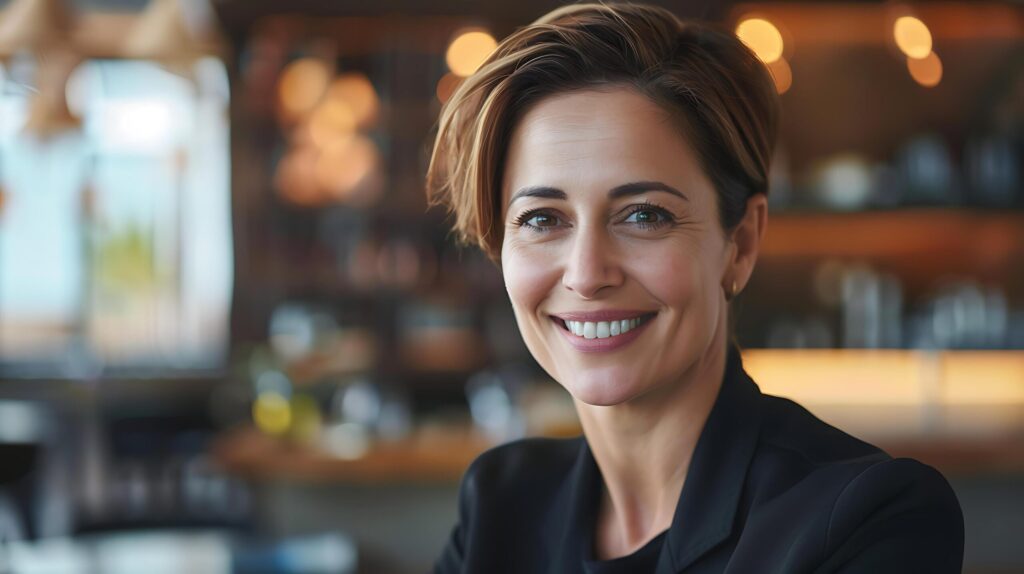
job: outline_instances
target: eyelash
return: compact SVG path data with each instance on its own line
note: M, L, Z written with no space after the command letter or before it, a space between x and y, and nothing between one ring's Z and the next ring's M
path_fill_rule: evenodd
M645 211L650 211L658 214L661 219L657 222L636 222L643 229L659 228L666 225L675 224L677 219L665 208L659 205L650 202L646 202L638 205L631 206L629 213L627 214L627 218L637 213Z
M626 216L627 219L636 213L648 211L656 213L662 218L657 222L637 222L636 224L642 229L652 229L659 228L665 225L673 224L677 221L668 210L661 206L648 201L641 204L631 206ZM536 216L547 214L547 208L535 208L537 209L528 210L517 217L514 222L517 227L526 227L536 232L548 232L551 228L532 225L527 222ZM549 216L558 218L554 215Z

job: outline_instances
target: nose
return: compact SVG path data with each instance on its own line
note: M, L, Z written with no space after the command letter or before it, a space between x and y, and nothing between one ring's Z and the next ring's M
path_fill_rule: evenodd
M600 226L590 226L590 228L580 228L574 237L565 264L562 281L563 285L584 299L595 299L602 289L621 285L624 276L616 249L606 230Z

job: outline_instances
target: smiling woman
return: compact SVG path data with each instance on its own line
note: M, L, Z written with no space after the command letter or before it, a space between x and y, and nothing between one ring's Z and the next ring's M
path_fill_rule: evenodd
M727 239L716 217L716 192L692 151L661 107L633 88L615 85L557 94L536 103L518 121L509 143L502 187L505 227L501 258L503 274L524 340L539 363L585 405L661 404L672 395L692 392L684 379L706 378L724 367L727 316L721 283L747 281L765 213L764 194L755 196L734 242ZM636 328L612 337L608 321L638 321ZM563 192L538 197L521 190L536 190L544 182ZM567 319L582 323L579 336L558 327ZM642 335L658 341L658 345L628 344ZM580 412L588 426L590 409L584 405ZM707 403L714 385L702 385Z
M453 211L456 231L499 263L520 331L533 357L573 397L585 436L571 440L529 439L493 449L473 463L462 483L459 524L437 565L438 572L713 572L900 571L959 572L962 558L963 524L957 499L940 473L913 460L897 459L822 422L793 402L762 394L746 373L729 330L729 302L750 279L767 222L767 184L778 106L772 80L759 60L736 38L702 25L681 22L665 10L644 5L573 5L555 11L504 40L481 68L461 85L443 109L428 178L430 197Z

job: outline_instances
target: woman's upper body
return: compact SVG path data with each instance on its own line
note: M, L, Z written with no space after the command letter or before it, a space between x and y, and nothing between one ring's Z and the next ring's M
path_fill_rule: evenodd
M937 475L914 462L882 462L886 455L820 424L793 404L756 398L756 386L728 375L731 301L749 281L767 224L768 175L777 124L777 95L767 68L735 36L679 20L665 9L640 5L578 4L559 9L507 37L476 73L465 80L444 106L427 181L435 200L450 207L459 235L478 244L499 264L520 334L536 362L572 395L587 442L523 442L483 456L468 473L463 492L463 521L443 563L476 572L505 564L510 570L571 572L580 567L641 569L644 559L681 569L694 560L763 559L773 569L822 558L803 546L846 557L876 536L882 545L895 537L890 524L858 516L870 496L897 492L904 501L933 496ZM815 520L826 520L823 542L815 539ZM945 519L960 521L954 499ZM850 547L832 548L839 538L855 540ZM749 465L754 453L764 451L764 463ZM736 536L737 552L728 551L727 537ZM749 512L736 513L739 500L747 500ZM863 523L865 533L847 531Z
M459 521L437 564L436 573L476 572L589 573L622 572L693 573L748 572L769 573L834 572L852 573L961 572L964 525L956 497L941 473L911 459L895 458L823 422L792 401L763 394L744 371L738 351L732 347L722 386L693 456L671 526L661 539L632 555L612 561L595 561L592 551L594 515L601 491L601 475L585 439L526 439L492 449L477 459L465 475L460 493ZM639 569L639 563L655 564L650 570Z

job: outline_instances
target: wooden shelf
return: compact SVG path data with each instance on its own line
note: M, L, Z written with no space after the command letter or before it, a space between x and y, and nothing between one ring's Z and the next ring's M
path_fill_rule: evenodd
M767 256L908 257L933 256L947 258L970 257L995 262L1004 262L1015 256L1024 256L1024 211L993 211L949 209L906 209L899 210L838 213L816 212L779 212L770 214L762 253Z
M229 472L244 477L259 480L290 480L300 482L389 483L414 482L456 482L475 458L492 444L469 430L447 433L420 434L398 442L378 442L364 456L353 459L340 458L314 446L295 443L270 437L252 428L244 428L229 432L218 438L213 447L214 456Z
M744 366L764 393L791 398L830 424L876 445L895 457L911 457L933 466L949 476L977 474L1024 474L1024 351L928 351L833 349L825 350L784 350L744 349ZM358 459L341 459L317 447L271 438L249 427L223 434L214 444L213 454L229 472L258 480L290 480L308 482L375 483L458 481L470 462L493 444L467 426L451 426L440 429L421 430L398 442L379 442Z
M928 279L953 275L964 275L987 281L1007 282L1017 272L1024 255L1024 211L995 211L937 208L845 213L785 212L770 213L761 255L765 262L821 259L860 260L888 268L904 277Z
M409 440L393 444L378 444L363 457L353 460L341 459L313 447L292 444L266 436L253 429L245 429L228 433L216 440L214 456L227 471L238 476L259 481L288 481L308 483L373 484L457 482L473 460L493 444L468 432L459 437ZM949 477L984 474L1024 474L1024 428L1016 432L994 438L987 436L905 437L873 442L894 457L910 457L933 466Z

